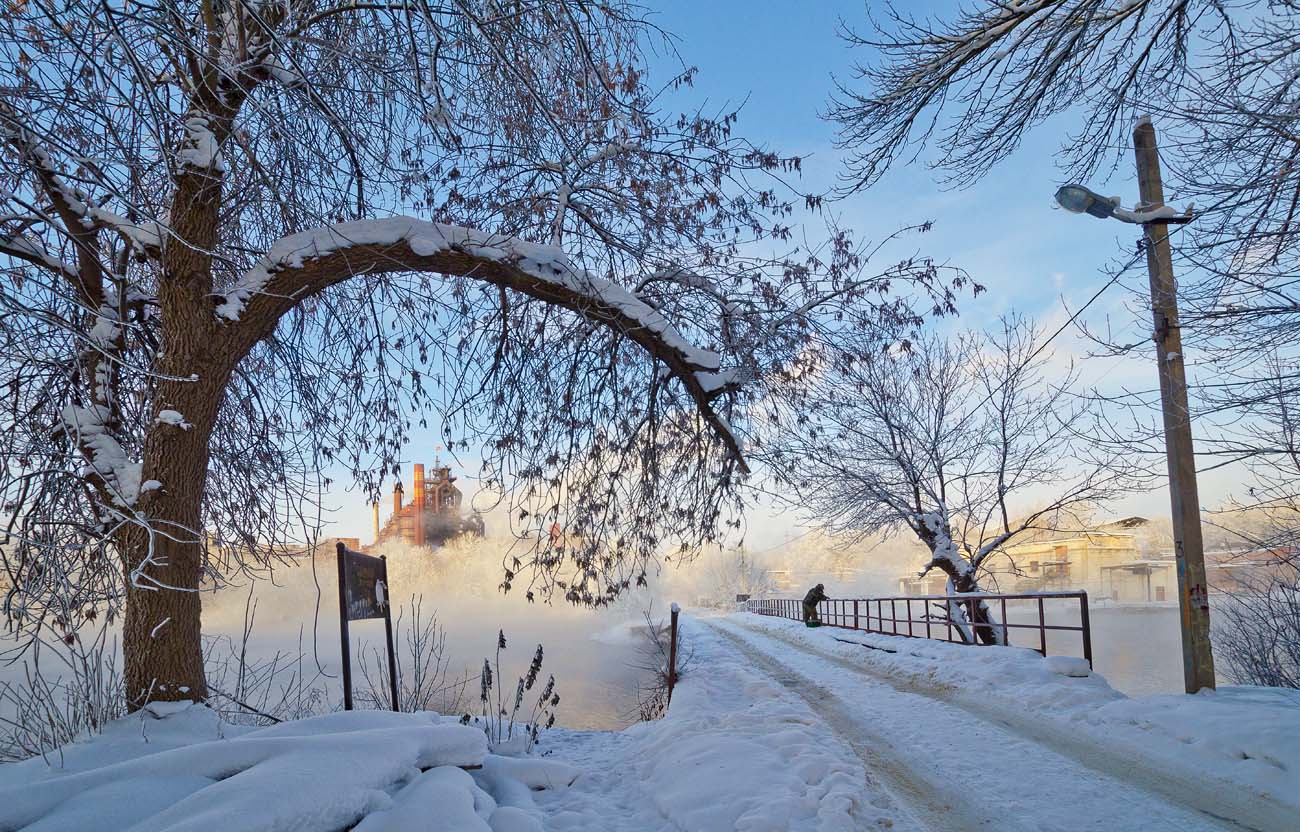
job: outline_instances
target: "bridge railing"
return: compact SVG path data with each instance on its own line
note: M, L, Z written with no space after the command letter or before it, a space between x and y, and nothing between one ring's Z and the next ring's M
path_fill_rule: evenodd
M1091 667L1093 661L1087 591L1011 594L986 593L827 599L817 606L822 625L872 633L964 643L963 626L977 635L982 630L1000 630L1005 644L1030 647L1046 657L1048 648L1047 631L1078 632L1083 656ZM752 613L802 621L802 600L793 598L765 598L746 601L747 610ZM1078 624L1047 623L1047 604L1056 612L1059 608L1077 605ZM1008 620L1008 601L1019 607L1027 604L1037 616L1029 622ZM1000 613L994 623L975 623L975 606L980 601L986 602L991 610ZM964 607L967 621L958 623L951 618L948 606L952 601Z

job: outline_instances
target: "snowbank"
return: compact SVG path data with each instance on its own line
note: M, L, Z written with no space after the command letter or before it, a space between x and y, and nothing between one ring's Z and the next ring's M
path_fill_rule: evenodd
M1074 744L1088 753L1103 753L1128 760L1130 764L1199 782L1207 789L1243 789L1257 799L1300 812L1300 693L1278 689L1227 687L1194 695L1167 694L1130 698L1112 689L1101 675L1088 671L1086 662L1072 657L1042 657L1032 650L1011 647L974 649L942 642L872 634L829 627L809 629L794 621L736 612L730 620L862 667L888 682L940 698L1039 734L1050 734L1058 745Z
M259 729L226 724L204 705L157 705L111 724L103 735L65 747L61 755L44 760L38 758L0 768L0 830L196 830L227 829L245 832L277 832L281 830L405 830L427 827L432 818L446 832L495 832L542 829L531 796L535 790L563 788L577 776L571 767L545 760L504 760L489 754L484 733L433 713L400 714L375 711L340 712Z

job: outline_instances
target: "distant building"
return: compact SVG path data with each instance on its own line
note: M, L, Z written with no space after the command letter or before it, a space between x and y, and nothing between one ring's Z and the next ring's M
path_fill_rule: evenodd
M1292 548L1243 548L1214 550L1205 552L1207 579L1211 590L1234 592L1258 589L1261 584L1284 579L1283 563L1299 556Z
M391 542L398 542L415 546L440 545L463 534L482 535L485 530L481 516L475 511L466 516L462 512L463 496L448 468L435 464L431 478L426 480L424 464L415 464L413 474L412 497L410 502L404 502L405 491L400 480L395 484L393 495L393 511L382 529L379 522L379 504L373 504L373 520L376 546Z
M993 577L980 583L991 592L1018 593L1049 591L1086 590L1092 598L1124 602L1171 602L1176 600L1176 569L1172 554L1143 555L1135 531L1147 523L1144 518L1132 517L1087 529L1040 532L995 552L984 564ZM900 593L906 595L937 595L946 592L946 574L934 569L923 579L913 574L899 579Z

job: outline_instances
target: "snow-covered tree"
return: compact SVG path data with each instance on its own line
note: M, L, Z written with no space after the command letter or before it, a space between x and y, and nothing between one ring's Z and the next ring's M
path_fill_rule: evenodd
M796 261L741 260L742 246L789 237L790 193L780 179L799 164L732 136L734 113L672 115L661 95L691 82L692 70L650 88L643 51L663 43L630 3L580 0L455 0L449 4L220 0L174 0L145 4L13 3L0 20L0 460L7 622L27 631L123 610L128 700L203 698L199 586L236 570L260 572L316 530L332 464L376 497L413 427L439 422L446 447L483 457L483 491L507 503L517 534L536 543L505 563L505 587L521 575L575 603L599 604L641 581L664 546L691 549L716 538L736 505L745 397L738 389L797 351L811 314L829 302L872 329L915 319L905 303L877 300L890 284L911 279L951 302L932 270L913 268L872 279L847 236Z
M1113 446L1088 441L1093 409L1070 389L1073 373L1053 381L1045 371L1052 357L1041 334L1025 319L1010 318L994 332L944 338L933 333L885 352L855 349L842 339L835 360L808 364L799 392L804 408L772 407L766 430L782 437L767 460L788 484L787 496L831 532L857 539L906 529L925 545L931 556L921 575L937 569L946 574L949 594L980 592L990 558L1022 534L1055 527L1132 486L1134 469ZM966 640L998 644L1003 631L993 626L971 627L963 606L953 602L947 610ZM974 607L977 625L994 623L983 601Z

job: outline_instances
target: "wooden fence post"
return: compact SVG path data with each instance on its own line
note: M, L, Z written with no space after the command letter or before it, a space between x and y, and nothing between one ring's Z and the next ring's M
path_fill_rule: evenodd
M677 602L672 602L671 607L670 644L667 688L667 703L670 707L677 674L676 664L678 635L678 623L680 608Z
M346 558L346 546L339 541L336 545L338 575L341 640L342 672L342 680L344 692L344 709L349 711L353 709L353 703L351 685L349 631L348 609L345 595L347 582L345 558Z

